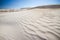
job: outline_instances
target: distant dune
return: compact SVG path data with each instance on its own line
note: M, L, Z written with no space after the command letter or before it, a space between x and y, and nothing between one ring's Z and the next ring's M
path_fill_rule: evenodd
M60 8L60 5L46 5L44 6L40 6L34 8Z

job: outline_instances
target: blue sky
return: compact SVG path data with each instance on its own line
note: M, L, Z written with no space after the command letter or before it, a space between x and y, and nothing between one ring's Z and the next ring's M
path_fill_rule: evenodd
M47 5L56 4L60 4L60 0L1 0L1 3L0 8L18 8L31 7L43 5Z

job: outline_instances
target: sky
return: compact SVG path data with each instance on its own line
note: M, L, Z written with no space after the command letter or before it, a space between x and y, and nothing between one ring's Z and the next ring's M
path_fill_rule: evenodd
M8 8L6 9L17 8L18 9L19 8L32 7L36 6L47 5L56 4L60 4L60 0L1 0L0 3L0 9L3 9Z

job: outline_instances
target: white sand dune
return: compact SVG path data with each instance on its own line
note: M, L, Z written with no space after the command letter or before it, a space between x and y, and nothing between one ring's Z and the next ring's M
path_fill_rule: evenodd
M1 12L0 15L0 40L60 40L60 9L41 9L35 8L37 9L23 10L22 10L18 12Z

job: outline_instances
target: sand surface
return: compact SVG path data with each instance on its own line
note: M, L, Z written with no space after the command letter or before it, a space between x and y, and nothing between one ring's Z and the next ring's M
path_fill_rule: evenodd
M60 40L60 9L31 9L29 10L22 10L18 12L0 12L0 40Z

